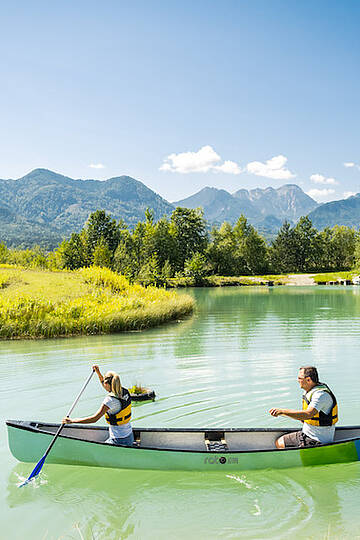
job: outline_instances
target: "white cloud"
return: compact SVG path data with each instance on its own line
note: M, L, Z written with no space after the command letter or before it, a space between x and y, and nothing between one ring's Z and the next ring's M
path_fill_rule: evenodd
M326 188L322 189L312 189L306 192L310 197L314 199L318 202L324 202L329 199L330 196L335 193L335 190L331 188Z
M210 171L214 172L218 171L230 174L240 174L242 171L240 167L233 161L226 161L221 164L222 159L214 150L210 145L206 145L196 152L185 152L177 154L171 154L164 159L164 164L158 169L162 171L176 172L184 174L199 172L206 173Z
M228 174L238 175L245 171L255 175L274 179L287 180L297 176L286 168L287 158L282 155L275 156L264 163L255 161L248 163L245 169L242 169L236 162L228 160L222 162L222 159L210 145L206 145L196 152L192 152L172 153L165 158L159 170L184 174L198 172L202 173L213 172L222 172Z
M274 179L285 180L290 179L297 176L287 169L285 167L287 161L286 157L282 155L278 155L268 160L264 163L256 161L248 163L246 167L247 172L255 175Z
M356 192L346 191L348 192L344 192L343 195L345 199L350 197L356 195Z
M226 160L222 165L214 167L214 169L225 173L232 174L240 174L242 171L238 164L232 161Z
M314 174L310 176L310 180L311 180L315 183L319 184L323 184L334 185L339 183L333 178L327 178L324 176L320 174Z
M92 163L88 166L91 168L96 169L104 169L105 167L105 165L101 163L96 163L98 164Z
M355 168L359 170L360 170L360 164L353 162L345 162L344 165L347 168Z

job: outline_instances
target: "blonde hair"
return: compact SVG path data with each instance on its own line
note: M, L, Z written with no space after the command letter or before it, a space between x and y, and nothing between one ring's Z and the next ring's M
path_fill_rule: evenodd
M122 388L120 378L118 374L112 371L108 371L104 376L104 382L110 384L111 388L111 393L112 393L117 397L121 398L122 396Z

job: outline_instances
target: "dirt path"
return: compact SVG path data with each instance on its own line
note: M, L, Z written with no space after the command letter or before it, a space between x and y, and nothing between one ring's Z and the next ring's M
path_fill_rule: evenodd
M294 275L289 275L288 277L287 284L290 285L294 285L299 286L303 285L305 286L310 285L314 285L316 284L312 277L316 274L296 274Z

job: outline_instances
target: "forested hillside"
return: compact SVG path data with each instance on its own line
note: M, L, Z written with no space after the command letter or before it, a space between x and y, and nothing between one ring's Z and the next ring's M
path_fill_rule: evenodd
M339 224L358 228L360 223L360 194L357 194L346 199L329 202L322 205L317 208L308 215L316 227L322 229L326 227L332 227L337 224Z
M100 208L110 212L115 219L123 219L130 227L141 220L147 207L152 208L155 219L171 214L174 207L139 181L127 176L116 177L104 181L94 180L75 180L45 169L37 169L17 180L0 180L0 240L10 245L28 247L37 243L46 248L54 248L62 238L82 229L90 214Z

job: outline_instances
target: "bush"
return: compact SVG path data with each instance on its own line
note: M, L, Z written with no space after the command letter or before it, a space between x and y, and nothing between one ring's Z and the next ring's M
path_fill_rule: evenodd
M184 272L185 276L193 279L196 284L201 284L208 272L208 267L207 262L205 256L198 252L196 252L191 258L186 260L184 267Z

